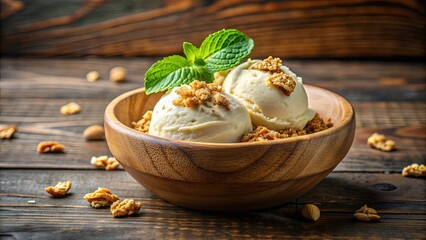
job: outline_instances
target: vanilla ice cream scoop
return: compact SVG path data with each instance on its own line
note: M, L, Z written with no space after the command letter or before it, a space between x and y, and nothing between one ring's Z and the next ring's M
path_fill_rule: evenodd
M182 104L176 104L176 100L182 99L180 95L176 92L179 87L172 90L161 98L154 107L151 121L148 133L154 135L167 138L201 142L224 143L239 142L242 136L246 133L252 130L251 120L247 109L239 101L229 94L220 91L221 98L226 98L227 106L215 104L215 98L211 97L210 99L199 104L189 107ZM188 84L183 86L190 89ZM198 94L202 97L202 94Z
M226 77L223 83L223 90L235 97L245 105L249 112L252 120L253 125L257 126L261 125L273 130L279 130L289 128L301 129L314 117L315 112L309 109L307 95L303 86L302 79L294 74L287 66L280 66L281 70L289 77L293 78L295 85L294 89L288 97L285 93L277 87L266 82L267 78L273 74L269 71L254 69L248 69L254 64L260 62L260 60L249 60L233 69Z

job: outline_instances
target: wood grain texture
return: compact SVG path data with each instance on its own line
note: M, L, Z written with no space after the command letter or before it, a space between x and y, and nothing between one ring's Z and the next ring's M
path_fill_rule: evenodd
M199 45L208 34L224 28L238 28L255 40L256 46L252 56L262 56L275 55L304 58L339 57L424 57L425 51L425 7L420 0L399 1L395 0L375 1L371 0L317 1L262 1L258 0L248 1L236 0L222 1L194 0L172 1L168 0L158 1L152 0L141 3L137 1L106 1L80 0L76 1L27 1L21 10L2 20L1 43L1 54L41 56L84 56L88 55L107 56L139 56L168 55L181 52L181 42L189 41Z
M2 181L2 190L0 196L0 216L2 236L8 235L15 239L47 239L57 236L68 239L77 236L83 236L87 239L123 238L168 239L209 239L213 238L228 239L250 239L254 238L271 239L298 239L345 238L349 236L353 239L372 238L398 238L421 239L426 233L424 226L426 214L425 193L417 190L425 187L425 181L419 179L405 178L398 174L333 173L313 189L299 199L272 209L242 214L224 214L190 211L173 205L158 198L135 182L129 175L123 172L48 170L2 170L0 174ZM85 193L92 191L99 186L107 187L122 198L133 198L144 203L141 212L136 217L114 219L107 209L92 209L83 198ZM44 187L62 179L69 179L74 183L67 198L59 199L50 198L44 191ZM352 216L353 212L365 203L379 211L381 218L380 223L369 223L357 222ZM315 203L321 210L321 217L318 222L313 223L303 220L299 212L305 203ZM396 189L392 191L378 191L374 185L385 183L396 185ZM35 200L37 204L28 204L27 200Z
M0 141L0 239L104 239L108 238L149 239L291 239L345 238L358 239L374 238L424 239L426 235L425 223L426 207L423 179L404 178L399 174L403 167L414 162L426 163L426 100L424 63L340 61L285 61L294 71L303 77L305 83L320 86L339 93L351 101L357 115L357 129L353 145L347 156L329 176L313 189L296 200L276 208L243 214L214 214L189 210L175 206L160 199L141 186L122 170L108 172L94 168L89 162L91 156L110 154L105 141L85 143L81 132L89 125L102 123L104 109L113 98L124 92L142 87L143 72L158 58L128 59L7 59L1 58L0 100L0 123L18 124L18 131L14 139ZM114 220L107 209L98 210L90 208L81 196L100 186L108 187L121 197L137 199L145 204L139 216ZM398 151L385 153L366 147L366 138L374 132L384 133L397 142ZM49 139L63 141L68 150L64 155L38 155L35 150L37 143ZM64 199L52 199L42 190L45 186L54 184L63 179L73 180L71 194ZM356 222L351 213L365 203L378 210L382 218L378 223ZM322 215L318 222L312 223L305 221L298 213L305 203L313 203L320 207ZM109 69L118 65L127 67L129 79L122 84L114 84L107 80ZM59 106L71 100L79 102L83 108L80 114L69 116L59 115ZM85 79L86 72L99 69L102 79L95 83L88 83ZM398 187L392 191L381 191L393 186ZM37 203L33 206L26 201L34 199Z

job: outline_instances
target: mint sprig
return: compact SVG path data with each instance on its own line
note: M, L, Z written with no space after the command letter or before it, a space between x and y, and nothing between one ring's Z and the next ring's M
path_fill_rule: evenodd
M175 55L163 58L152 65L145 75L145 90L147 94L154 93L170 89L184 84L188 84L195 79L205 81L209 83L213 81L213 73L231 68L239 64L241 60L250 53L254 46L253 40L236 29L224 29L210 35L204 40L199 48L188 42L183 42L183 51L186 57Z

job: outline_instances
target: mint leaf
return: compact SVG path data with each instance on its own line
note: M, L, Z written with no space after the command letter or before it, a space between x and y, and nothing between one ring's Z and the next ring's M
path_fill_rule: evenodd
M246 57L250 53L254 46L254 41L239 31L235 29L229 29L227 30L222 30L208 36L203 42L200 48L200 53L203 58L206 62L206 71L213 73L219 71L226 70L235 66L239 64L242 58Z
M253 40L248 37L236 29L228 29L219 31L210 35L204 40L199 49L189 42L183 42L183 51L186 57L175 55L167 57L154 63L145 75L145 84L146 94L149 94L174 88L174 87L189 83L196 79L208 82L209 83L213 81L213 73L219 71L226 70L239 64L242 58L246 57L251 51L254 45Z
M174 55L165 58L156 62L146 73L145 78L145 86L146 94L149 94L158 92L173 88L184 84L188 84L196 79L201 79L207 82L213 82L213 74L206 72L199 68L192 66L188 60L181 56Z
M192 63L194 63L195 60L197 56L198 58L199 52L199 51L197 47L196 47L192 44L188 42L183 42L183 51L188 61L189 60Z
M189 61L183 57L178 55L174 55L162 59L153 64L150 68L145 75L145 88L147 94L158 92L164 90L173 85L175 85L173 81L169 81L173 78L177 78L176 72L180 73L182 68L188 68L192 66Z

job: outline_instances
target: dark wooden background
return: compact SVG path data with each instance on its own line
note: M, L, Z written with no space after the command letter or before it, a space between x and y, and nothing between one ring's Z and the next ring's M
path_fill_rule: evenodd
M100 0L36 0L3 0L1 19L1 54L44 57L61 56L156 56L182 52L181 45L184 40L199 45L206 35L223 28L235 28L239 29L254 39L256 45L251 57L274 55L286 58L339 58L343 57L420 58L425 57L425 0L350 0L328 1L319 0L297 1L247 0L146 0L142 1Z

